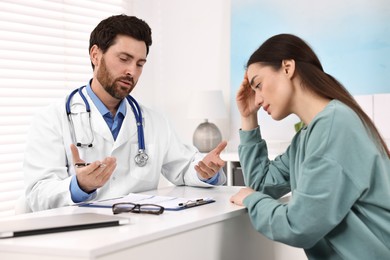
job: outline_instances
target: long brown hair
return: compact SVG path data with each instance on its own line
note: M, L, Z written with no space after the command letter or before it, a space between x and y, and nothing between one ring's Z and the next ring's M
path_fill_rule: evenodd
M272 37L265 41L250 57L247 63L247 67L254 63L260 63L272 67L276 70L280 69L283 60L291 59L295 61L295 67L298 74L302 80L302 86L310 90L323 97L331 99L336 99L342 102L351 108L360 118L368 131L372 135L378 146L390 159L390 152L385 142L374 124L368 115L363 110L346 88L332 76L324 72L323 68L317 56L307 43L297 36L289 34L280 34Z

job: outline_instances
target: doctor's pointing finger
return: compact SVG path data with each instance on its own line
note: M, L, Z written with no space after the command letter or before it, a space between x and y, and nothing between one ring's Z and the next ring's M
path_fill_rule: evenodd
M220 153L225 149L227 145L227 141L222 141L219 145L205 156L202 161L199 162L195 167L195 169L200 177L203 179L209 179L215 176L225 164L225 160L224 162L220 157Z

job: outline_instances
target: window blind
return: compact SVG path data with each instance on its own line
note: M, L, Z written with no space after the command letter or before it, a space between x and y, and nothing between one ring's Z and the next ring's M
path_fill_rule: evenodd
M41 108L61 99L73 89L85 84L92 76L92 70L89 59L88 49L90 33L100 20L112 15L130 12L130 2L125 0L61 0L9 0L1 0L0 5L0 217L14 214L14 206L18 197L22 195L24 187L23 174L23 162L26 137L33 115Z

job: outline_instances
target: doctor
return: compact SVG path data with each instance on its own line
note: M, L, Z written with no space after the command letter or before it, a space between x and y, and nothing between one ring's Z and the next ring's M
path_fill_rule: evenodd
M86 85L74 91L62 102L52 105L40 113L33 121L26 149L24 167L25 179L27 183L25 195L27 207L33 211L37 211L69 205L87 200L112 198L130 193L156 189L159 183L160 173L175 185L185 185L209 187L222 184L227 180L221 169L225 163L218 155L226 147L225 141L204 157L193 147L187 146L180 142L174 131L164 116L141 105L128 96L135 87L140 76L152 43L150 27L143 21L133 16L117 15L108 18L100 22L91 34L89 50L91 63L93 68L93 77Z

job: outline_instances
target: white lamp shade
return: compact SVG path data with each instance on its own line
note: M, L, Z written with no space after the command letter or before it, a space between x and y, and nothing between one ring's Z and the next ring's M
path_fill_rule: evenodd
M227 117L226 107L223 99L223 95L221 90L200 90L193 93L190 98L188 113L188 118L211 119L219 119Z

